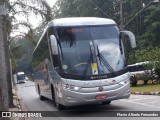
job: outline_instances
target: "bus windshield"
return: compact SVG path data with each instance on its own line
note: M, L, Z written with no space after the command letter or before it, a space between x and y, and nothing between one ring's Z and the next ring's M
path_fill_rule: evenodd
M115 72L120 70L124 68L124 56L121 42L120 40L118 27L114 25L106 26L102 25L104 26L93 26L73 27L61 27L57 28L59 39L61 56L62 66L63 72L67 74L81 75L85 75L84 74L87 76L93 75L106 74L111 73L110 68ZM101 55L109 65L109 69L107 64L106 66L104 62L98 54L99 52Z

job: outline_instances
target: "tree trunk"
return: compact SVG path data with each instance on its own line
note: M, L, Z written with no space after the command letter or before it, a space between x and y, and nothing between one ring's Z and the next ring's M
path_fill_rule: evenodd
M7 76L6 71L7 69L6 70L5 57L5 50L4 46L5 48L4 39L3 32L2 21L2 17L0 14L0 111L7 111L9 110L8 101L7 82ZM7 120L10 118L0 118L0 119Z
M5 18L4 16L2 20L3 26L3 35L4 43L5 47L4 45L5 53L5 62L6 68L7 82L8 88L7 92L8 90L9 108L15 107L14 106L13 101L12 86L12 82L11 75L12 77L11 72L11 66L10 59L9 50L8 37L7 37L8 35L7 31L7 27L6 27L9 21L8 22L6 17L7 17L6 15Z

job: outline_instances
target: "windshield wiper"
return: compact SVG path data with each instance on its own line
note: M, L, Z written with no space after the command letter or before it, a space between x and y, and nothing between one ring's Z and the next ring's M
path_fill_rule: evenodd
M102 59L102 61L107 68L112 74L116 75L116 73L109 63L108 62L104 57L99 51L99 48L97 44L97 51L98 55L97 55L99 58L101 62Z
M122 43L121 44L122 37L123 36L119 35L119 44L121 56L123 54Z

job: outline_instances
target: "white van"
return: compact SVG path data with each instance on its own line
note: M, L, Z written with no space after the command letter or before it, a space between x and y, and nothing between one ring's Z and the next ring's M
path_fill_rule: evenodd
M138 75L138 74L151 73L151 69L148 69L144 66L150 62L148 61L145 62L139 62L134 64L128 65L129 71L131 76Z
M25 83L26 82L25 77L25 73L23 72L18 72L17 75L17 83Z
M137 84L137 80L143 80L145 85L146 84L147 84L149 80L155 80L155 79L157 80L159 78L157 74L157 72L156 74L154 67L153 69L151 68L146 67L146 65L150 63L149 61L144 61L146 62L141 62L129 65L128 64L129 73L130 71L131 80L130 78L131 85L135 86Z

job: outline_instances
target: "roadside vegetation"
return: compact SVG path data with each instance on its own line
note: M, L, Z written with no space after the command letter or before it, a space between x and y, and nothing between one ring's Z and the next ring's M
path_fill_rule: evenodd
M160 48L156 47L151 47L149 48L136 50L130 54L130 59L129 59L130 61L128 62L132 63L136 63L144 61L148 61L149 63L144 65L147 69L154 70L154 74L148 73L143 74L135 76L133 79L135 80L131 82L131 92L160 92Z
M131 92L147 92L145 93L150 92L160 92L160 81L157 82L153 81L149 81L147 85L146 86L142 80L138 80L137 86L131 86Z

